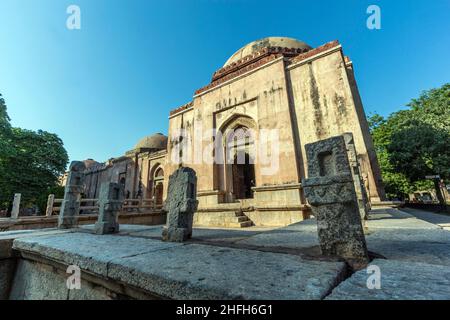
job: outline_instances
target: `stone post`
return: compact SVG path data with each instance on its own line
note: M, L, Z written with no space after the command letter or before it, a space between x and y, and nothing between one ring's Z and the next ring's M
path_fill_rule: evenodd
M95 226L95 232L98 234L111 234L119 232L119 225L118 220L120 211L122 208L124 201L124 189L122 184L106 182L101 185L99 197L99 213L98 220Z
M51 217L53 214L53 208L54 204L55 196L54 194L50 194L48 197L47 205L46 210L46 215L47 217Z
M343 134L346 145L349 162L353 178L357 200L361 218L364 226L366 220L368 220L368 214L370 209L368 196L364 185L364 181L361 174L360 165L358 161L357 154L352 133L345 133Z
M344 258L355 269L363 268L369 261L367 249L351 169L348 158L344 136L338 136L305 145L308 167L308 178L302 181L305 194L314 215L317 219L319 240L322 254L328 256L338 256Z
M22 194L18 193L14 195L13 205L11 213L11 218L14 219L18 219L20 210L21 196L21 195Z
M64 200L63 200L59 217L58 228L62 229L66 229L76 227L78 222L77 218L79 214L81 194L84 190L84 183L85 177L84 172L86 168L84 163L79 161L73 161L70 166L65 188Z
M197 177L195 172L193 169L185 167L181 167L172 174L169 178L168 193L166 201L164 205L163 211L168 212L167 217L167 225L163 228L162 237L163 241L182 242L192 237L193 214L197 210L198 202L196 199Z

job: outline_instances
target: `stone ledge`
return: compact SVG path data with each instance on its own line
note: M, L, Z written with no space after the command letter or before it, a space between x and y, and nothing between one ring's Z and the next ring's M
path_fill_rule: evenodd
M402 261L376 259L369 265L379 267L381 274L381 289L367 289L367 280L369 276L366 269L360 270L336 287L326 299L331 300L450 300L450 269L446 266L440 266L423 263L412 262L406 263Z
M344 262L329 262L308 260L294 255L230 248L199 244L169 244L156 240L124 236L98 236L86 233L73 233L14 240L14 248L30 259L35 255L40 257L42 264L46 261L50 264L56 262L65 265L75 264L80 266L83 272L131 287L140 289L152 295L176 299L321 299L326 296L337 283L342 280L346 270Z
M257 192L264 191L270 191L285 190L296 189L300 189L302 188L302 184L301 183L298 183L294 184L290 184L272 185L256 187L252 187L252 191L253 190Z

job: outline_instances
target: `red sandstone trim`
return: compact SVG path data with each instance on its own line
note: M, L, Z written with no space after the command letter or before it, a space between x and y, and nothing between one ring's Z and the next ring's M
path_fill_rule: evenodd
M251 64L241 68L232 73L226 75L213 82L206 86L201 88L195 92L195 95L199 94L207 90L217 86L223 83L240 75L248 72L261 66L282 56L282 54L273 54L265 57Z
M193 102L192 101L175 109L171 111L170 112L170 116L171 116L187 109L193 106Z
M307 51L305 48L305 50L293 48L279 47L266 47L250 55L248 55L229 65L216 71L213 75L212 82L213 82L246 66L255 62L255 61L272 54L281 54L285 56L294 56Z
M300 49L294 49L278 47L266 47L255 53L242 58L239 60L225 67L220 69L214 73L211 83L195 91L195 95L197 95L221 84L238 76L248 72L261 66L282 56L289 57L293 57L290 62L293 63L298 62L335 47L339 45L339 41L335 40L314 49L308 51Z
M292 48L274 47L266 47L250 55L248 55L229 65L216 71L213 75L211 83L195 91L195 95L202 93L223 83L259 67L282 56L289 57L294 57L290 60L290 64L299 62L318 54L324 52L340 45L339 41L335 40L327 43L314 49L308 51L306 50ZM189 103L171 111L170 116L174 115L193 106L193 102L189 102Z
M320 53L324 52L340 45L339 41L335 40L318 47L307 52L299 55L291 59L291 63L296 63L311 57Z

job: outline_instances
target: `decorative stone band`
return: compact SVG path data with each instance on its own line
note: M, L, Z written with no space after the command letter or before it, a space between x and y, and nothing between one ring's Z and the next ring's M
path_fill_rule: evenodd
M339 45L339 41L335 40L312 50L300 49L294 49L278 47L266 47L255 53L239 60L224 68L220 69L214 73L212 80L210 84L197 90L194 95L196 95L215 87L229 80L239 76L283 56L288 58L292 57L290 63L295 63L331 49Z
M235 71L224 76L214 81L206 86L199 89L195 91L195 95L198 95L223 83L248 72L262 66L283 56L282 54L271 54L261 59L259 59L255 62L240 68Z
M316 206L332 204L341 203L351 203L357 201L353 189L353 182L347 182L337 183L333 182L335 183L317 185L313 187L304 187L304 192L306 197L308 201L311 206Z
M213 74L212 81L213 82L237 71L237 70L252 64L256 61L273 54L284 55L282 56L290 57L295 56L301 53L307 52L307 49L303 49L280 47L266 47L250 55L248 55L235 62L225 67L220 69Z
M256 192L263 191L274 191L281 190L298 189L302 188L302 184L300 183L297 183L293 184L289 184L271 185L255 187L252 187L251 189Z
M331 49L340 45L339 41L335 40L334 40L316 48L309 51L296 56L297 57L292 58L290 62L292 63L296 63L309 58L326 51Z
M311 50L294 48L272 47L266 47L250 55L246 56L235 62L227 66L216 71L213 75L211 83L195 91L195 95L198 95L223 83L264 65L281 57L292 58L289 62L290 64L299 62L331 49L340 45L338 41L333 41ZM170 116L173 116L181 112L193 107L193 102L189 102L189 103L175 109L170 112Z
M225 191L217 190L200 190L202 191L198 191L197 194L198 197L204 196L215 195L221 195L225 194Z
M281 206L266 206L262 207L256 206L253 208L255 211L309 211L311 210L310 206L306 205L301 205Z
M193 106L193 102L192 101L175 109L171 111L170 112L170 116L172 116L176 114L186 110L192 107Z

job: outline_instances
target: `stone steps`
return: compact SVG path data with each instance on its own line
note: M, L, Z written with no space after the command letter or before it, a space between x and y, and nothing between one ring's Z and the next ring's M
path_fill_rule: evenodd
M206 226L219 227L240 228L251 227L253 223L242 211L238 210L231 211L209 212L197 212L194 216L196 226Z

